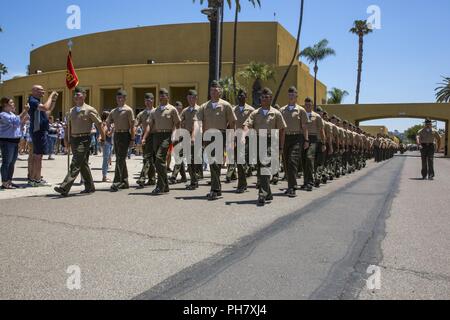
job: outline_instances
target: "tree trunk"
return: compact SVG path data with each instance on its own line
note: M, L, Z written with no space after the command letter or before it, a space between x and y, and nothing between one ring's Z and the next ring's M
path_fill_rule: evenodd
M301 0L300 16L299 21L299 27L296 42L296 46L294 51L294 55L282 79L279 85L279 87L273 100L272 105L276 105L277 101L278 98L281 92L281 90L288 75L296 59L298 59L298 53L299 49L301 32L302 28L303 20L304 4L304 0Z
M261 94L262 86L261 79L256 79L253 85L252 95L253 103L253 107L255 108L259 108L261 105Z
M239 6L236 2L236 7L234 24L234 28L233 49L233 64L232 68L233 88L234 96L235 100L236 100L237 95L236 80L236 74L237 54L237 43L238 25ZM233 101L236 105L238 101Z
M219 80L222 76L222 58L223 48L224 30L224 19L225 1L223 0L221 0L221 5L219 2L219 4L221 7L221 15L220 19L221 27L220 49L219 61L218 63L220 64L219 69Z
M363 35L360 35L359 38L359 45L358 64L357 79L356 98L355 104L359 104L360 88L362 72L363 56Z
M314 69L314 101L314 110L316 113L317 109L317 80L318 66L316 61Z

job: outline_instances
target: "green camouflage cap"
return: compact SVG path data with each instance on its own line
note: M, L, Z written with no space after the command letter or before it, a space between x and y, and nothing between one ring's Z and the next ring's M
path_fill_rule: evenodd
M116 96L121 96L125 97L127 96L127 92L125 90L121 89L119 91L118 89Z
M191 90L188 91L188 95L191 96L198 96L198 94L196 90L191 89Z
M77 86L74 90L74 94L82 93L80 94L86 94L86 89L85 89L82 87Z

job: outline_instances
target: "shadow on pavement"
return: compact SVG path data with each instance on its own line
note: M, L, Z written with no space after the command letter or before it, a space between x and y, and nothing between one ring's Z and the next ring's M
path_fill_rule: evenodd
M207 201L207 199L206 195L204 196L196 196L180 197L175 197L176 200L185 200L189 201L192 200L196 200ZM219 197L218 200L223 198Z

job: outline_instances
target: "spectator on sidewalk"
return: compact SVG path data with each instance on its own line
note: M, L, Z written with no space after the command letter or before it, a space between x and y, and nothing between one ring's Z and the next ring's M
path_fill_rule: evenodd
M47 139L49 127L49 121L48 117L53 111L56 105L56 102L58 98L58 93L54 91L50 95L44 105L41 101L45 94L45 89L40 85L35 85L32 89L32 93L29 99L29 103L30 107L29 111L30 121L30 133L32 138L33 146L32 165L30 175L30 185L33 187L50 186L46 181L42 179L41 170L42 172L42 163L43 155L47 153Z
M60 122L60 124L58 132L58 139L60 140L58 152L62 154L66 154L64 137L65 135L66 126L65 122Z
M106 121L110 113L106 111L102 114L101 118L102 122L102 128L105 133L106 138L103 146L103 150L102 157L103 155L102 173L103 177L102 182L111 182L111 180L107 177L109 168L111 161L111 157L113 142L112 143L113 130L113 126L112 124L108 124Z
M1 189L16 189L18 186L12 183L15 165L18 155L18 147L21 136L21 129L22 125L26 119L28 109L24 107L24 110L18 117L15 113L15 106L14 101L10 98L5 97L0 100L0 147L2 155L1 175L2 183Z
M54 156L55 152L55 147L58 136L58 130L57 125L54 121L54 117L53 116L49 116L49 122L48 141L48 149L47 153L48 155L48 160L55 160Z

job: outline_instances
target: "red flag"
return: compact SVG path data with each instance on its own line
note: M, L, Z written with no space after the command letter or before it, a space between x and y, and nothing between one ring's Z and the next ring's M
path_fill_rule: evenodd
M68 55L67 62L66 80L66 84L69 90L71 90L75 88L79 83L79 80L74 68L73 64L71 51L70 50Z

